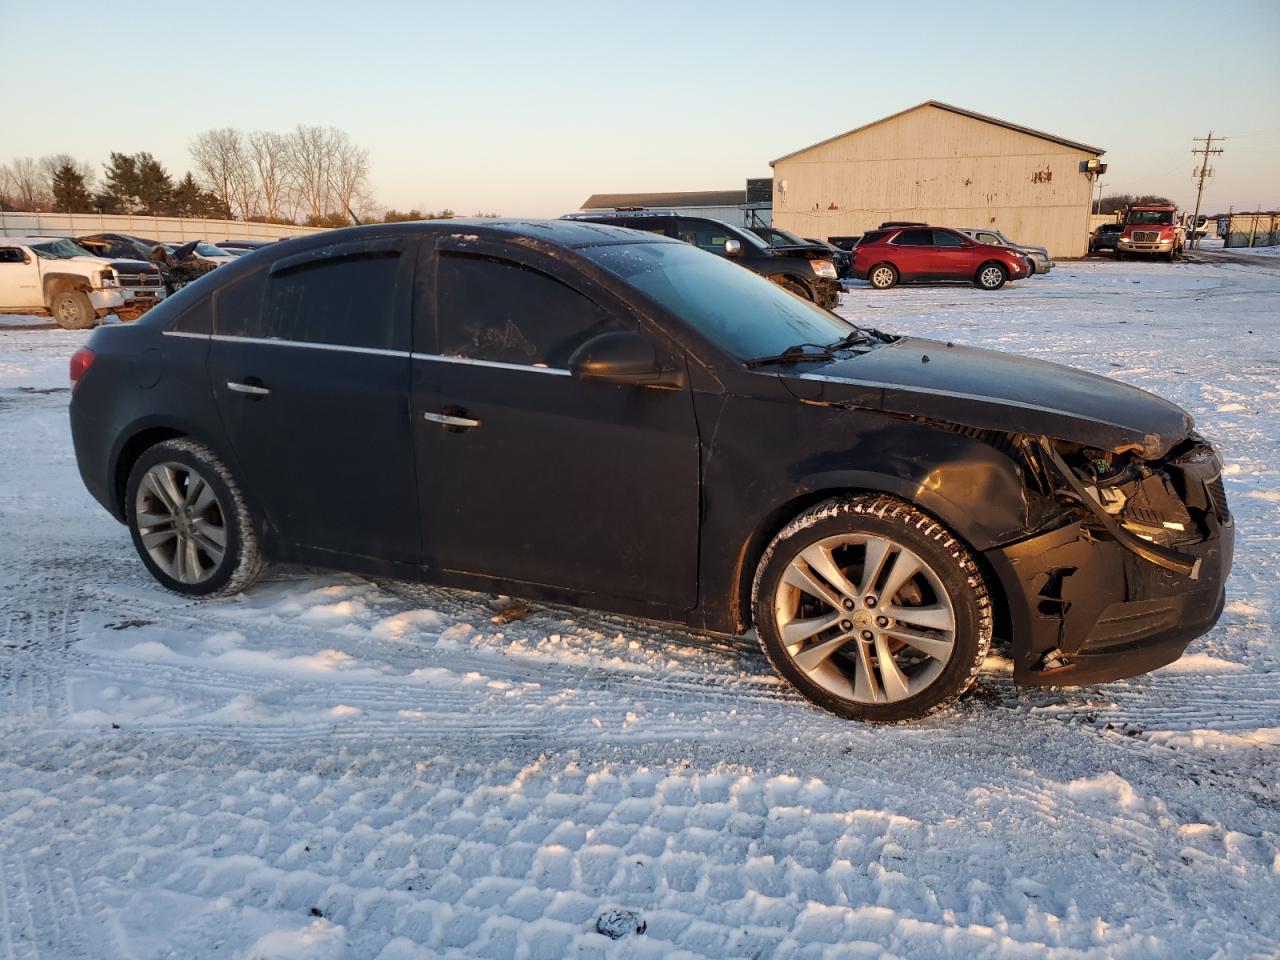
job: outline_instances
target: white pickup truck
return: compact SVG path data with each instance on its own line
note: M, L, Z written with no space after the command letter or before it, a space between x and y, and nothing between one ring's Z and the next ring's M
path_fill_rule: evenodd
M97 320L113 312L125 319L133 319L166 296L163 281L155 265L147 262L96 257L70 240L45 237L0 237L0 313L49 315L64 329L85 329L93 326Z

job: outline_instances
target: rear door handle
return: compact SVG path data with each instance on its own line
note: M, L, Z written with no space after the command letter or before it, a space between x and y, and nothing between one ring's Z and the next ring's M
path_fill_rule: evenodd
M424 420L442 425L446 427L464 430L481 426L480 420L462 416L440 413L424 412Z
M226 386L230 391L257 397L266 396L270 394L270 389L258 383L227 381Z

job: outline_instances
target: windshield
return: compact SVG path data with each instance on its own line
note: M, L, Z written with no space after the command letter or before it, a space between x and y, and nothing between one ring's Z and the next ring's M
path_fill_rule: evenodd
M1173 211L1150 211L1136 210L1129 213L1125 223L1129 225L1170 225L1173 221Z
M718 347L739 360L779 354L796 344L829 344L853 334L859 329L833 314L792 295L770 281L723 258L684 244L653 243L590 247L580 252L683 320Z
M45 259L66 259L83 256L91 257L95 255L68 239L55 239L39 244L34 244L30 247L36 255Z

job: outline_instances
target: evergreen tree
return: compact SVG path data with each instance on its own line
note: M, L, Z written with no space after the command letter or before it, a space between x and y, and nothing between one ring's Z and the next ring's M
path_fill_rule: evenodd
M54 209L59 212L68 213L80 213L93 211L93 199L86 187L85 178L70 162L63 162L55 171L52 178L52 191L54 199Z
M138 213L149 215L168 215L172 210L173 188L172 181L162 165L146 152L130 155L112 152L106 168L105 188L96 201L103 212Z

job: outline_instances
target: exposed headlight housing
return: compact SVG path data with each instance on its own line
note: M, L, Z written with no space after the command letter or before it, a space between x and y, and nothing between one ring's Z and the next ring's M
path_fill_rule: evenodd
M830 279L836 279L838 275L832 261L819 259L810 261L813 272L820 277Z
M100 285L105 288L114 287L118 285L116 276L113 270L108 269L100 271L99 276Z

